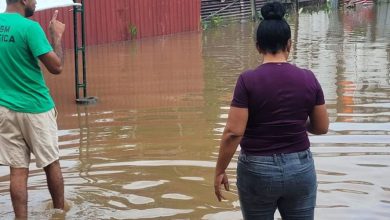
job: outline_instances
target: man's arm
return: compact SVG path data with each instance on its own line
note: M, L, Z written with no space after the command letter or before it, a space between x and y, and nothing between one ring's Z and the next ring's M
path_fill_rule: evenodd
M40 61L43 63L50 73L54 74L59 74L61 73L63 68L64 58L62 46L61 42L62 40L62 36L65 30L65 24L64 24L57 20L58 11L56 10L51 21L50 22L49 26L49 30L52 42L53 51L50 52L39 56Z

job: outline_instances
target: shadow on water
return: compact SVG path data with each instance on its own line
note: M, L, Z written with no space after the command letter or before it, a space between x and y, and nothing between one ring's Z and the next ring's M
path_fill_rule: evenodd
M53 212L50 208L50 197L47 191L44 174L32 164L29 182L29 203L30 215L37 219L79 218L78 219L241 219L235 184L235 156L228 171L232 186L226 202L218 203L213 194L213 174L220 136L226 121L230 101L237 76L245 69L256 67L261 62L254 45L255 24L250 22L234 22L226 26L209 29L201 33L189 33L172 36L145 39L136 41L89 47L87 51L89 94L99 97L99 103L93 106L76 106L74 99L74 81L71 52L68 53L65 71L61 76L45 76L57 105L62 163L70 209L66 214ZM386 175L390 170L390 122L390 4L383 3L348 9L329 4L326 8L306 8L297 16L293 14L288 18L293 34L293 50L289 61L303 67L312 69L323 86L331 119L330 133L325 136L310 136L315 156L319 183L316 219L384 219L390 215L390 181ZM12 219L13 214L8 191L8 169L0 166L0 217Z

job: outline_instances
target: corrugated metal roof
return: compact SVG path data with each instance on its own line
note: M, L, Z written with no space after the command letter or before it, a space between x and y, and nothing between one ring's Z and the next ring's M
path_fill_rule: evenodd
M78 3L74 3L73 0L37 0L36 11L40 11L53 8L58 8L71 6L76 5L81 5ZM4 12L6 8L6 0L0 0L0 12Z

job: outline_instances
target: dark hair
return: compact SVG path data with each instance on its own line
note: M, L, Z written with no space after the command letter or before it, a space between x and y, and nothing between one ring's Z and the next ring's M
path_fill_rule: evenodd
M18 2L21 0L6 0L6 3L9 4L13 4Z
M270 53L275 54L281 50L285 50L287 47L288 41L291 37L291 30L289 25L284 18L286 10L282 4L278 2L272 2L266 4L261 8L261 12L263 19L260 23L257 30L257 46L265 53Z

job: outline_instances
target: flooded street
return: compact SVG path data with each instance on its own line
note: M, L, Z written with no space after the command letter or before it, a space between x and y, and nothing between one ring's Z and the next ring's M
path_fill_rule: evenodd
M31 165L29 184L29 213L32 219L173 219L242 220L235 183L236 154L228 170L232 191L224 193L229 201L218 203L214 195L213 178L220 137L225 124L234 86L238 75L244 70L258 66L261 59L256 50L253 35L257 25L246 20L206 30L200 33L189 33L88 47L87 51L88 87L89 95L99 97L98 105L78 107L75 103L74 87L73 52L68 50L65 71L59 76L46 75L46 80L57 105L60 147L65 183L65 192L70 208L66 214L52 211L43 171ZM292 29L293 50L289 60L299 66L313 70L323 88L331 120L330 131L326 136L310 136L318 177L318 189L316 219L389 219L390 213L390 2L376 5L345 9L321 9L314 7L304 9L298 18L292 14L288 19ZM9 167L0 167L0 219L14 219L8 187Z

